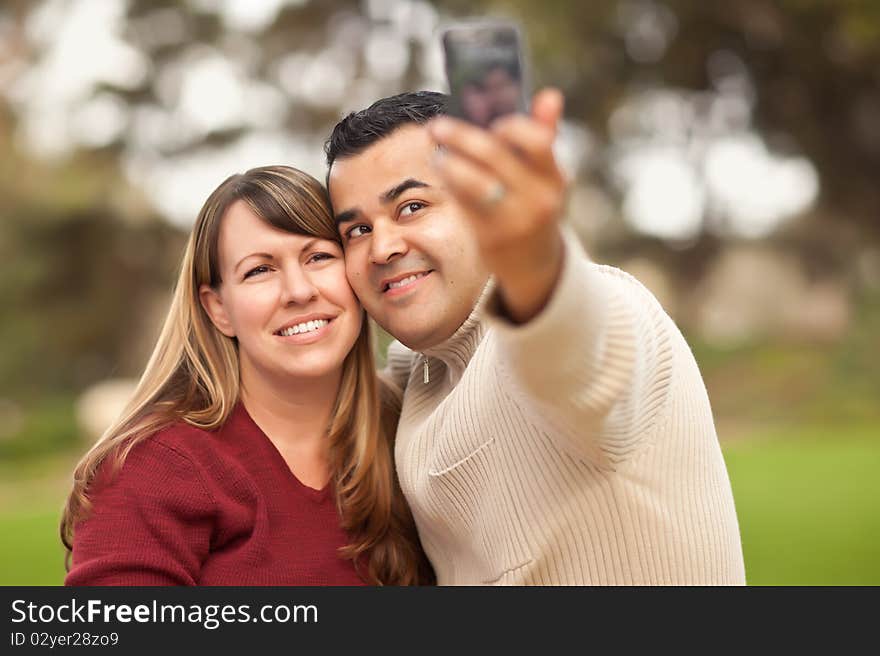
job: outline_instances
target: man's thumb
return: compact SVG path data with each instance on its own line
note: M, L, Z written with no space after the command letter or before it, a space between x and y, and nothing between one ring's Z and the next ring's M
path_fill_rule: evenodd
M540 90L534 97L532 103L532 115L534 119L552 129L555 134L558 124L562 117L564 106L564 98L562 94L558 89L552 88L548 88Z

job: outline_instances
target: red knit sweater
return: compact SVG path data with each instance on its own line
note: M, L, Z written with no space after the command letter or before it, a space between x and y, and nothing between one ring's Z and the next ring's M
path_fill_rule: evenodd
M72 566L64 582L68 585L363 585L351 561L340 559L336 550L349 541L341 528L330 485L319 491L305 486L292 473L278 451L239 403L224 426L212 433L182 423L163 430L134 447L117 475L109 476L110 467L104 467L89 492L94 505L88 517L75 527Z

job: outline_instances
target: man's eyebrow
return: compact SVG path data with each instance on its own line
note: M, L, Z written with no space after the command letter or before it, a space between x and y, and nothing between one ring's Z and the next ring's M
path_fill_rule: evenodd
M379 195L379 199L381 203L386 204L392 202L399 196L407 190L415 188L428 188L430 185L422 181L413 178L409 178ZM354 220L360 213L360 208L354 208L338 213L335 217L337 225Z
M408 178L399 184L381 194L379 198L380 202L387 203L394 201L397 197L406 191L413 188L425 188L430 186L426 183L413 178Z
M338 225L350 221L354 220L360 212L358 209L352 209L341 212L335 216L335 220Z

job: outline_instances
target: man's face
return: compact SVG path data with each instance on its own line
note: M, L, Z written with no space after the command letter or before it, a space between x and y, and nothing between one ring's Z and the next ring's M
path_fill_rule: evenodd
M329 191L345 249L346 271L350 284L368 312L378 324L411 349L420 351L440 343L452 335L471 312L488 277L470 227L431 163L437 148L422 125L405 125L359 154L335 161L329 173Z

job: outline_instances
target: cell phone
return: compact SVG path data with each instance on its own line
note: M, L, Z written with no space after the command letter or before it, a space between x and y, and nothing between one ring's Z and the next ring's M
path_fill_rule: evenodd
M514 23L490 21L455 23L441 32L441 42L445 57L445 68L451 95L450 114L482 127L488 127L495 119L510 113L527 111L527 81L525 72L521 31Z

